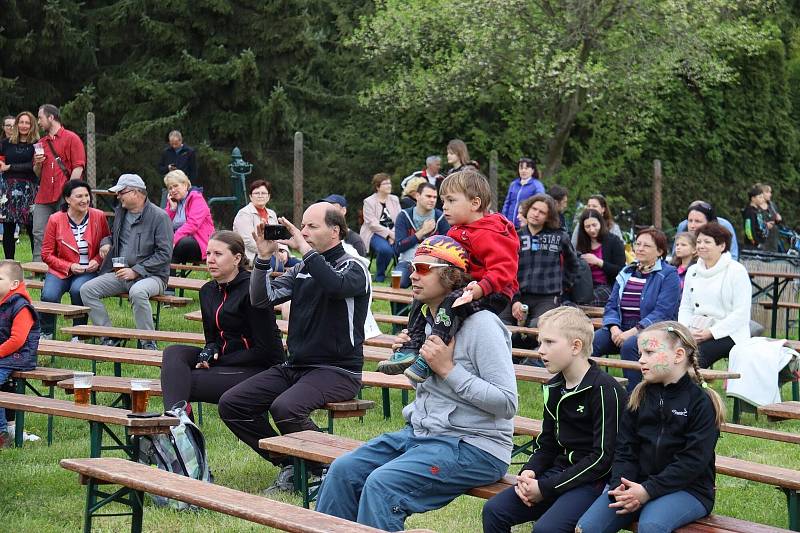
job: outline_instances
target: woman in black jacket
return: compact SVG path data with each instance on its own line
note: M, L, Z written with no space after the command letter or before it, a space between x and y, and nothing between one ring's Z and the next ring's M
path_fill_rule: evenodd
M591 270L594 290L594 299L591 305L596 306L604 306L607 302L617 275L626 264L625 249L623 242L615 235L609 233L604 218L597 210L587 209L580 216L578 227L576 250L580 258L588 264Z
M199 292L206 344L202 349L196 346L174 345L167 347L164 352L161 379L162 391L165 411L181 401L198 401L216 404L224 392L245 380L286 360L273 308L256 308L251 305L249 292L250 272L246 270L248 264L242 237L233 231L218 231L211 236L208 244L206 261L213 280L205 284Z

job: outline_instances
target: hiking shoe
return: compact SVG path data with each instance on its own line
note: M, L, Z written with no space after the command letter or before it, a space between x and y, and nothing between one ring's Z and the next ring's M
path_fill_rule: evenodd
M11 448L14 444L14 440L8 431L0 432L0 449L7 448Z
M148 350L153 350L157 351L158 349L157 343L153 341L144 341L142 342L141 343L141 349Z
M122 341L118 339L108 338L110 337L104 337L101 341L100 345L112 347L116 347L121 345Z
M51 333L41 333L40 336L40 340L53 340L53 334Z
M422 356L418 356L411 366L410 366L404 371L404 375L416 383L423 383L432 373L430 368Z
M377 367L377 371L389 375L398 375L411 366L419 356L419 354L415 352L404 352L398 351L393 353L390 358L379 362Z
M294 491L294 472L293 465L287 465L282 468L273 484L261 493L266 496L272 493L279 491L290 492Z

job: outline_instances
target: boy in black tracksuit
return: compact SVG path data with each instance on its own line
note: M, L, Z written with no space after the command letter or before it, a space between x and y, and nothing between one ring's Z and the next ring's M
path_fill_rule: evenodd
M519 475L537 479L541 498L530 506L521 499L515 488L507 489L487 502L483 510L483 532L509 532L513 525L535 520L537 530L572 532L578 519L603 491L611 470L619 418L626 401L626 392L613 377L599 369L593 361L588 360L593 332L592 324L580 310L569 307L559 307L540 316L540 337L543 353L550 350L547 330L564 331L569 343L576 342L574 330L578 329L579 339L583 345L580 354L574 356L578 365L588 368L577 386L567 388L564 368L543 387L544 401L544 416L542 432L536 440L536 448ZM552 369L552 361L545 361L548 369Z

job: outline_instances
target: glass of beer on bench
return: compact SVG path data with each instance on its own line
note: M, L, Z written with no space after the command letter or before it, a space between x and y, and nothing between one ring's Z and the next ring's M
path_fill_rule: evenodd
M126 262L126 258L124 257L113 257L112 260L112 268L114 272L116 272L123 268L127 267Z
M92 372L73 372L74 392L74 402L78 405L88 405L90 402L90 396L93 374Z
M149 393L151 389L151 383L149 380L139 379L133 379L131 382L131 412L139 414L147 412Z
M401 285L402 271L398 270L391 270L391 287L394 289L400 289Z

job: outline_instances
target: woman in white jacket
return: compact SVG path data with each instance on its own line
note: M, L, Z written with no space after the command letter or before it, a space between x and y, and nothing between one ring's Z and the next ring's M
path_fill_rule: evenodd
M751 286L748 273L744 266L733 260L729 251L732 237L728 230L716 222L710 222L697 229L697 248L698 262L687 270L679 314L679 322L689 327L700 348L699 362L703 368L707 368L720 359L727 356L734 345L750 338Z
M260 222L274 225L278 223L275 211L266 207L272 195L272 186L270 182L263 180L256 180L249 184L249 193L250 203L238 211L233 224L233 230L243 238L245 245L245 252L248 260L252 262L257 252L255 241L252 237L252 233Z

